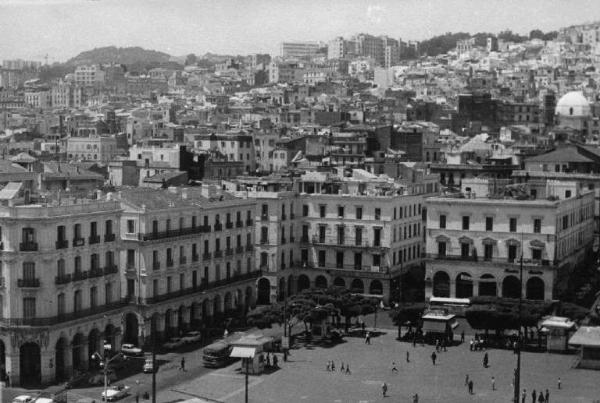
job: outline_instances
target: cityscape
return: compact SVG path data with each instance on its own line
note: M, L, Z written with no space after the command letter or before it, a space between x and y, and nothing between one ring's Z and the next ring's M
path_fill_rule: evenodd
M598 6L585 1L561 4L565 12L541 10L540 24L508 0L475 6L467 1L394 4L388 2L323 6L311 1L284 6L269 1L208 3L153 1L120 5L112 0L9 1L0 5L0 33L8 40L0 46L0 399L1 403L88 403L104 401L170 403L393 402L598 402L597 376L600 369L600 22L592 22ZM406 7L404 28L395 28L397 7ZM449 2L466 22L443 17ZM101 26L85 26L95 14ZM498 12L497 21L477 21Z

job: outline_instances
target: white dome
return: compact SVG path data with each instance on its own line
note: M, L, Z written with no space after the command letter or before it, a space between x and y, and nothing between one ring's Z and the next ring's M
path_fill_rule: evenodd
M583 92L573 91L562 96L558 102L555 110L555 114L560 116L569 117L591 117L591 109L589 103L582 93Z

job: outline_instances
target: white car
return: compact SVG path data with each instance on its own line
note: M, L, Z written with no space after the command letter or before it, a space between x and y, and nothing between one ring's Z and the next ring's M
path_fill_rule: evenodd
M31 403L35 400L34 399L32 396L28 395L22 395L15 397L12 401L12 403Z
M143 351L141 348L137 347L132 344L123 344L121 348L121 352L126 355L134 356L138 356L143 355Z
M55 403L55 400L51 399L52 398L43 397L39 397L32 402L34 403Z
M124 385L117 385L117 386L106 389L106 396L104 391L100 394L103 401L114 401L122 398L128 395L130 388Z
M200 332L196 331L192 331L187 333L183 336L181 340L185 343L193 343L198 342L201 340L202 336Z

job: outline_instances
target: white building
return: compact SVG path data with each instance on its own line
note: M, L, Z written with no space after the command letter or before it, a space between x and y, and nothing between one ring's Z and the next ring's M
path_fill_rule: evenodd
M87 86L92 86L104 83L105 74L98 65L91 65L89 66L77 66L74 73L74 77L75 81L78 85Z
M119 153L117 146L117 142L115 136L106 136L94 135L96 136L82 137L69 137L67 140L67 155L69 159L77 159L82 160L107 162L113 160Z

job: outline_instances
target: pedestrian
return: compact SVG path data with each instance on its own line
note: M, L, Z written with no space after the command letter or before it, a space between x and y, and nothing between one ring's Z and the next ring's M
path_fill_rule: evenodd
M418 403L419 401L419 395L417 394L416 393L413 397L413 403Z
M334 373L335 371L335 365L333 359L331 362L331 368Z
M273 357L273 366L274 368L278 368L278 358L276 354L274 354Z
M343 373L345 369L344 364L345 363L341 362L341 367L340 371Z
M538 400L539 403L545 403L545 401L544 394L540 391L539 395Z
M225 328L223 337L226 338L228 337L228 333L229 335L227 328L226 330Z
M413 335L413 348L416 347L416 331Z
M473 382L474 381L470 380L468 386L469 394L473 394Z
M562 385L561 384L561 379L562 378L558 377L557 385L559 390L560 390Z
M546 389L545 392L545 401L546 403L550 403L550 395L548 389Z
M436 339L436 352L439 352L440 348L440 343L439 339Z
M328 361L326 366L326 370L329 372L331 371L330 362Z
M473 346L474 348L473 344L474 344L472 337L470 340L470 351L473 351Z
M444 337L444 339L442 339L442 347L444 352L447 352L447 341Z
M348 363L346 365L346 369L345 373L347 374L351 374L350 367Z
M387 393L388 387L386 383L384 382L382 385L382 393L383 397L387 397Z
M431 358L432 360L433 365L436 365L436 361L437 355L435 352L436 351L432 352Z
M271 366L270 356L268 352L267 351L266 360L266 366L267 368Z
M180 364L180 366L179 370L186 372L185 371L185 357L182 356Z
M488 353L486 352L483 359L483 367L486 368L488 367L489 360Z
M10 381L10 372L7 372L6 375L6 387L10 387L11 386Z
M468 386L469 380L469 376L470 375L466 374L465 381L465 386Z
M464 330L461 332L461 343L464 343L465 339L465 335Z
M394 372L398 372L398 370L394 361L392 364L392 367L391 371Z
M495 378L493 375L491 379L492 386L492 390L495 391L496 389L495 382Z
M406 354L406 362L409 363L410 361L409 351L407 351Z
M532 403L536 403L536 399L537 395L535 390L533 390L532 393Z
M525 403L526 401L526 389L523 389L522 395L522 399L521 403Z
M365 344L370 344L370 333L371 332L367 331L365 337Z

